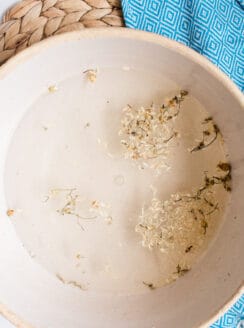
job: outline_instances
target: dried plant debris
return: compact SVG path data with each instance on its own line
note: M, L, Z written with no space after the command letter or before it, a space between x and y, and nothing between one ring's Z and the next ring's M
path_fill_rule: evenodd
M221 167L225 169L224 174L219 176L207 177L205 174L204 184L197 190L193 190L190 194L178 193L171 195L169 199L165 200L158 199L155 190L153 197L149 206L142 208L138 223L135 229L142 237L142 245L150 249L158 249L162 252L167 254L175 250L183 255L190 252L193 247L195 248L200 247L207 233L208 227L212 217L214 216L215 212L219 210L219 205L216 192L216 188L222 185L226 191L230 191L231 175L230 177L231 166L226 163L221 163Z
M119 131L119 135L121 139L121 144L124 150L125 157L134 160L140 160L148 165L153 168L165 167L165 158L168 153L168 147L172 140L179 136L178 132L174 130L174 126L171 122L179 115L182 102L187 95L187 91L181 91L178 95L169 100L167 104L163 104L160 108L157 108L153 105L148 108L140 107L140 108L127 105L123 110L121 123L121 127Z
M71 215L77 217L78 219L87 220L95 219L96 217L97 216L85 217L81 215L77 212L77 203L79 199L79 196L76 192L75 194L76 189L70 189L70 190L66 195L66 202L64 206L60 209L57 209L57 212L62 215Z
M8 217L12 217L15 213L15 210L13 209L8 209L6 213Z
M143 281L143 284L149 288L149 289L154 290L156 289L156 286L152 283L148 283Z
M111 225L113 221L113 218L110 216L109 216L105 218L105 222L109 225Z
M86 291L87 289L87 287L85 287L79 283L75 281L71 280L73 281L66 281L63 277L58 274L56 274L56 276L62 283L67 285L71 285L75 287L81 289L79 290Z
M86 70L82 73L86 74L87 80L92 83L95 83L97 79L98 70L96 69L90 69Z
M84 229L81 223L83 221L92 221L100 217L104 219L108 224L112 223L111 209L110 205L100 201L96 200L90 200L82 199L76 188L66 188L68 189L62 188L58 188L54 189L51 189L48 196L47 195L44 201L46 203L51 200L57 200L60 207L56 209L56 212L63 216L72 216L77 219L77 223L83 231Z
M190 272L190 268L186 267L182 267L179 263L176 268L177 271L175 272L179 275L177 276L181 276L185 275L189 270Z
M163 253L169 253L175 250L180 251L183 255L189 245L200 245L206 232L203 228L203 222L209 219L208 213L211 207L205 202L203 198L196 199L190 195L183 195L179 193L171 195L170 199L163 201L160 200L156 197L153 198L149 207L143 208L139 218L139 222L136 226L136 230L142 237L142 245L150 249L158 248ZM214 201L212 193L205 192L207 197Z
M51 93L53 93L57 91L58 89L59 88L55 85L50 85L48 88L48 92Z
M214 122L212 117L207 117L202 123L204 127L203 131L202 132L202 138L197 145L193 147L190 151L191 153L199 151L206 148L210 146L216 141L219 136L222 136L219 128L215 122Z
M190 245L185 249L185 253L188 253L192 250L193 246L194 245Z
M84 128L89 128L91 125L88 121L84 126Z
M232 168L230 163L226 162L220 162L217 166L220 172L220 175L216 176L208 177L206 175L205 180L205 188L206 188L212 185L216 185L220 184L223 185L224 189L229 192L232 190Z
M231 164L227 162L220 162L217 166L219 169L225 172L229 172L230 174L231 170Z

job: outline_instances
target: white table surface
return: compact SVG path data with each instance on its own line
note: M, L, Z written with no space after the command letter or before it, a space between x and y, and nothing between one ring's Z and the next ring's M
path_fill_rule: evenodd
M0 328L14 328L14 326L12 325L6 320L2 317L0 317Z
M0 0L0 18L2 15L6 10L8 8L14 4L15 3L19 1L17 0ZM2 328L1 325L0 327Z

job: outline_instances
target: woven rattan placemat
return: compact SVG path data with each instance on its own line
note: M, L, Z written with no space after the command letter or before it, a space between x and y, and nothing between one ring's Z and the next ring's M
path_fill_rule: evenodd
M124 26L122 15L120 0L23 0L15 5L6 12L0 25L0 65L20 51L33 44L53 35L75 30L79 30L88 27L119 27Z

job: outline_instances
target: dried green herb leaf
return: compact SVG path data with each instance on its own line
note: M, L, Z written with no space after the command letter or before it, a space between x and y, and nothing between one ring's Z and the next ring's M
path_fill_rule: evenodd
M231 164L226 162L221 162L216 166L223 171L227 172L230 171L231 171Z
M148 288L152 290L156 289L156 286L152 283L147 283L143 281L143 284L148 287Z
M206 118L205 118L203 123L207 123L213 120L214 119L210 116Z
M180 93L181 96L184 97L188 95L189 93L189 92L185 90L181 90Z
M185 250L185 253L189 253L193 247L193 245L189 245Z
M177 272L176 273L180 276L182 276L186 274L190 269L188 268L183 268L178 264L176 268Z
M208 136L212 133L209 132L211 131L205 130L203 131L203 135Z
M202 219L201 222L201 227L203 228L204 234L206 234L208 226L208 224L206 220L204 219Z

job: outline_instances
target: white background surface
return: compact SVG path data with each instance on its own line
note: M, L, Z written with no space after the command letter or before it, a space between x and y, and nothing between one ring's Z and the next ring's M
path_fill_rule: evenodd
M4 319L5 318L0 317L0 328L14 328L14 326L9 323L9 322Z
M0 0L0 16L2 16L2 15L6 10L6 9L18 1L14 0Z
M15 0L0 0L0 17L2 17L2 15L6 10L9 7L17 1ZM13 328L13 327L10 323L0 316L0 328Z

